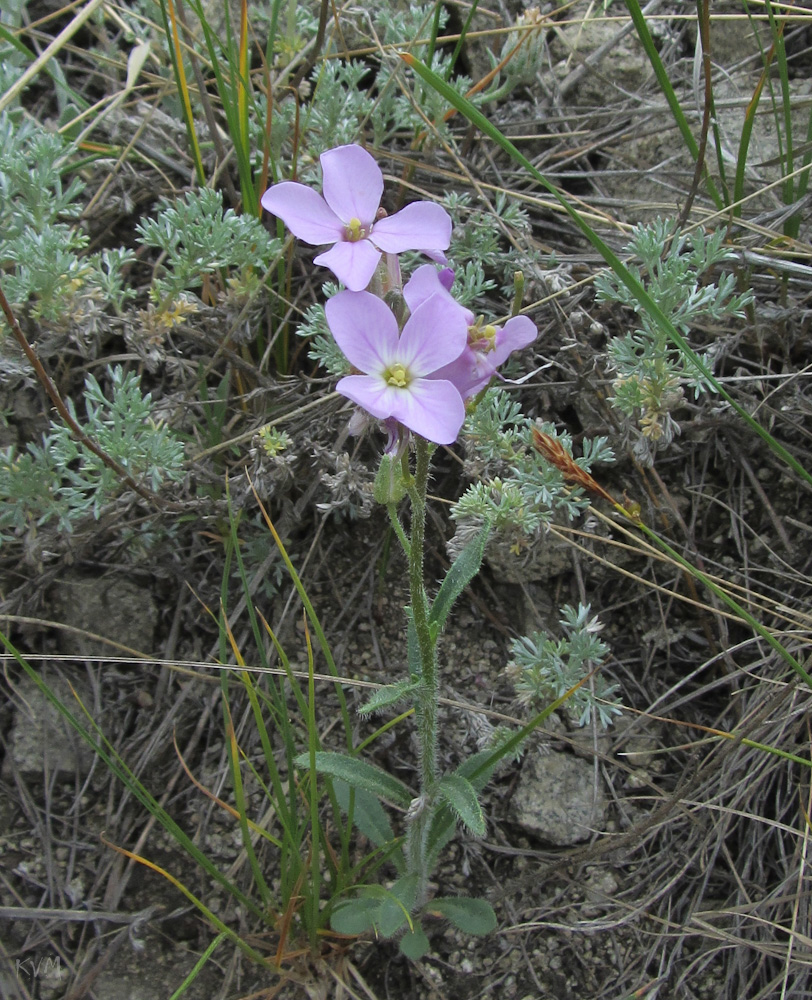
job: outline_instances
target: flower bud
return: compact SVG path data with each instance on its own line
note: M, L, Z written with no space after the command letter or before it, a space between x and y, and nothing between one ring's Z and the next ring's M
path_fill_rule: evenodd
M373 495L376 502L385 505L392 503L398 503L406 493L407 485L404 479L401 462L397 457L389 454L384 454L373 486Z

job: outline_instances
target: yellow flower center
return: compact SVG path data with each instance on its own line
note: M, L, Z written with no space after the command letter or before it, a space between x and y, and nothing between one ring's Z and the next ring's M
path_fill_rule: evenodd
M353 217L345 227L345 236L347 241L352 242L356 242L364 238L368 235L361 222L358 218Z
M402 363L396 362L385 372L385 377L388 384L400 388L404 388L408 386L410 380L408 371Z
M495 349L495 342L497 333L497 329L491 325L482 326L483 321L483 317L479 316L474 324L468 328L468 343L471 349L483 354L489 353Z

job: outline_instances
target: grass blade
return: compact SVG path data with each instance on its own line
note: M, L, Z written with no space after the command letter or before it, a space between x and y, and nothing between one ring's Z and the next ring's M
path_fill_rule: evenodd
M611 249L589 225L565 196L533 166L508 138L465 98L458 94L440 77L408 53L401 53L401 58L420 76L433 87L475 126L492 139L519 165L523 167L534 179L553 195L579 229L638 301L701 375L734 410L754 433L758 435L774 453L811 487L812 476L796 458L738 404L717 380L669 319L640 283L634 277Z

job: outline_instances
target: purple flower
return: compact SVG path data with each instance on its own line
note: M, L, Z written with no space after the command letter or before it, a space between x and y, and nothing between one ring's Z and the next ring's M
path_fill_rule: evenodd
M282 219L296 237L311 245L334 244L331 248L315 257L315 263L328 267L347 288L354 291L364 289L370 282L382 253L400 253L407 250L419 250L444 260L441 252L449 247L452 219L442 207L429 202L414 202L391 216L378 217L383 188L383 175L373 157L358 145L345 145L324 152L320 158L323 175L323 197L307 186L294 182L282 182L266 190L261 200L263 208Z
M413 311L400 334L394 314L382 300L367 292L342 291L328 300L325 307L328 325L337 343L353 366L362 373L341 378L336 389L379 420L394 420L422 437L439 444L449 444L455 442L465 417L465 408L461 395L450 381L436 377L437 370L453 361L466 346L466 325L459 306L438 296L430 296Z
M472 396L486 386L498 368L512 352L521 349L535 340L538 334L537 328L528 317L518 316L512 318L501 328L483 324L482 316L476 319L471 311L456 303L446 285L447 276L430 265L424 265L417 269L402 291L410 309L414 311L430 296L438 296L452 303L465 318L468 333L466 345L456 358L435 372L431 377L451 381L465 399Z

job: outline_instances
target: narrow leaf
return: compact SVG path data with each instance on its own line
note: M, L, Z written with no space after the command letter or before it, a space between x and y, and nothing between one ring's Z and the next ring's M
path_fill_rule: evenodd
M468 779L458 774L441 777L437 790L442 799L451 807L462 822L474 835L481 836L485 834L485 822L475 789Z
M487 521L478 533L461 551L450 568L432 605L429 615L429 622L442 628L454 603L478 572L480 568L491 527Z
M315 755L315 767L318 772L343 780L352 787L364 789L384 800L405 808L409 806L412 796L408 788L401 782L381 769L367 762L330 751L317 751ZM300 754L294 761L298 767L306 768L310 767L310 754Z
M418 684L410 679L404 679L396 683L380 687L368 700L365 704L358 709L359 714L364 715L372 713L399 702L417 688Z
M456 927L465 933L475 935L485 935L494 930L497 924L496 916L492 907L484 899L464 897L454 897L452 898L437 898L428 903L427 910L445 917Z
M386 846L396 838L388 818L378 799L366 789L356 787L353 812L353 822L357 829L376 847ZM350 785L343 780L337 779L334 784L334 791L340 807L345 814L349 814Z

